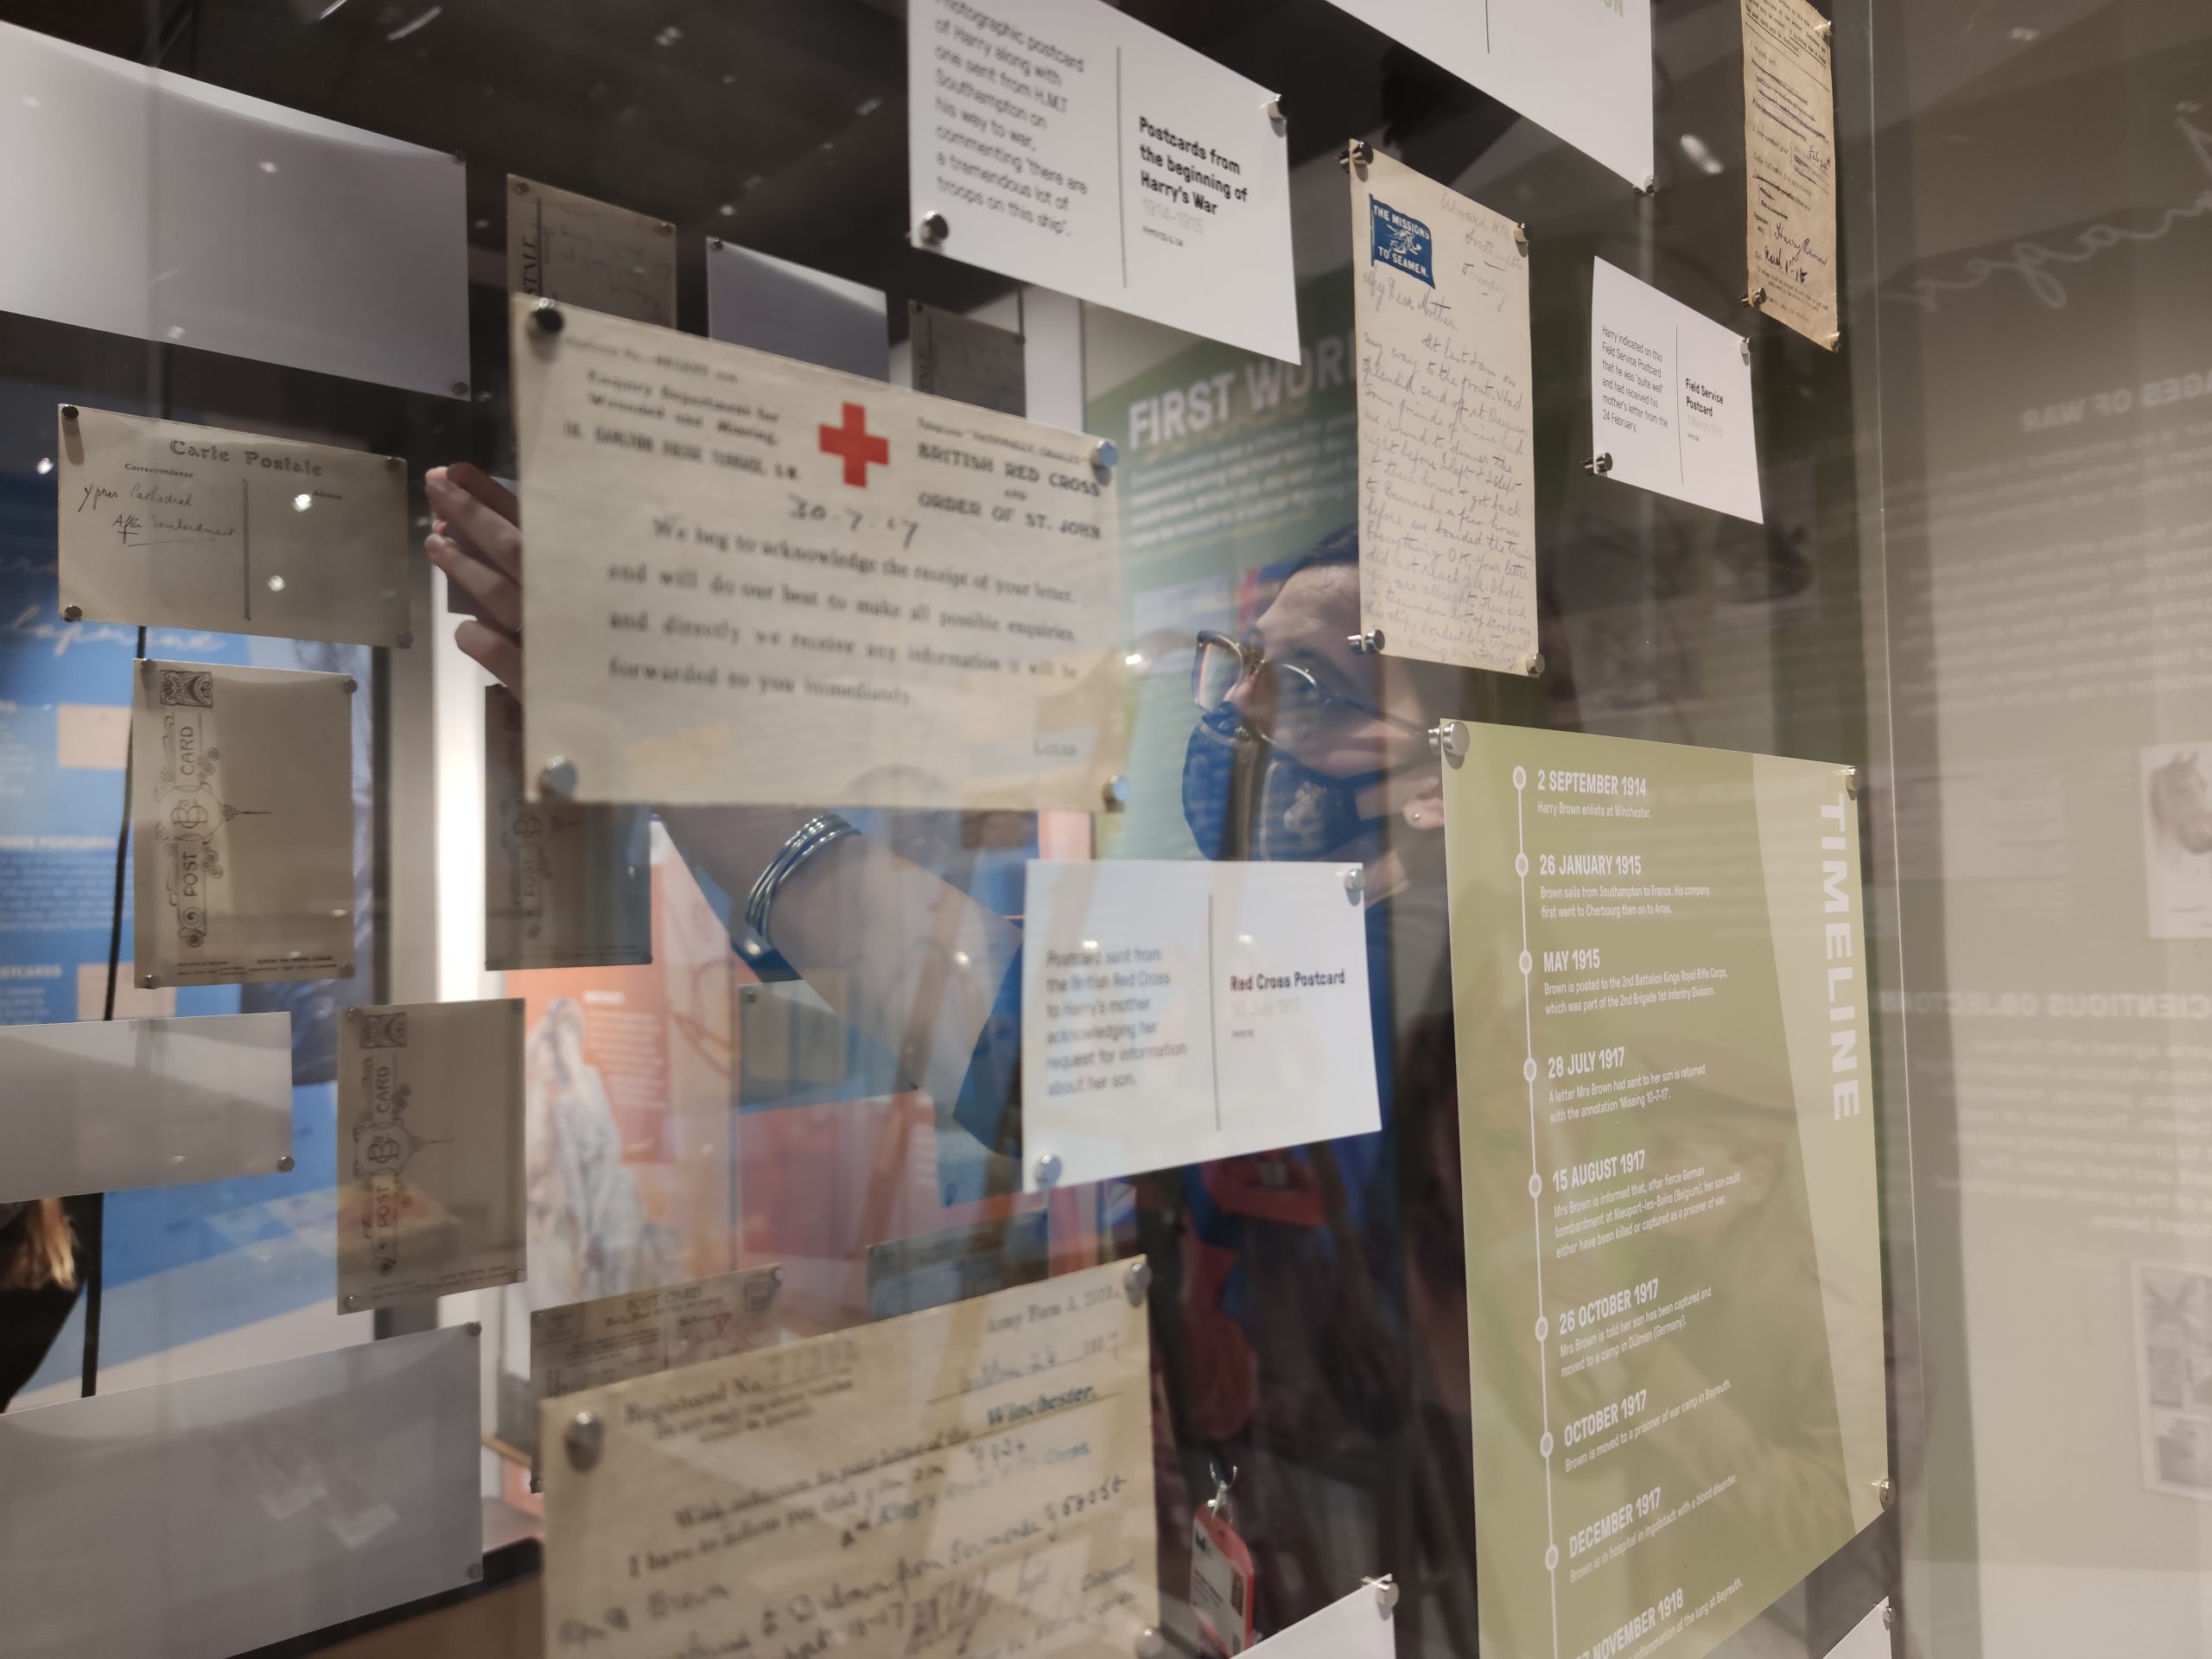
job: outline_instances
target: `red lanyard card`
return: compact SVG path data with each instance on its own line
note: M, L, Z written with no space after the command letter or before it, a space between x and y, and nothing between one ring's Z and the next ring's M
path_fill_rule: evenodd
M1199 1507L1193 1529L1190 1602L1198 1623L1203 1652L1236 1656L1252 1645L1254 1623L1253 1592L1254 1569L1249 1548L1211 1502Z

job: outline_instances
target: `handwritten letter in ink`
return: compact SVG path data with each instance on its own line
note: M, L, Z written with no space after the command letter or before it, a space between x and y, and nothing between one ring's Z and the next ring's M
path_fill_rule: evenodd
M1114 1263L902 1318L562 1397L543 1406L540 1428L547 1524L547 1629L553 1649L618 1659L667 1659L680 1653L837 1656L843 1659L1002 1659L1017 1653L1064 1659L1126 1659L1158 1613L1147 1313L1125 1288L1130 1263Z
M409 644L407 486L403 465L384 455L86 408L58 418L60 602L69 619L391 646Z
M1380 154L1352 169L1359 430L1359 505L1362 631L1382 631L1384 649L1398 656L1519 673L1537 647L1529 267L1514 223Z
M1742 0L1745 67L1749 289L1763 312L1831 350L1838 344L1836 157L1830 48L1824 20L1807 0Z

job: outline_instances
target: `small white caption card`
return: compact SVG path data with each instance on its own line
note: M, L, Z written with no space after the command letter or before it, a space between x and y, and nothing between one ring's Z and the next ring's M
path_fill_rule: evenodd
M1655 89L1649 0L1333 0L1339 7L1475 86L1481 88L1639 188L1650 178L1655 166Z
M141 659L134 690L131 769L135 971L140 988L349 977L354 970L351 737L353 679L341 675Z
M968 1301L563 1397L541 1410L539 1442L545 1492L546 1625L569 1647L607 1659L668 1659L679 1653L892 1659L1050 1654L1056 1659L1128 1659L1159 1618L1147 1309L1119 1262Z
M1529 263L1515 223L1379 153L1351 168L1357 391L1362 631L1380 631L1389 653L1515 674L1526 673L1537 644L1534 445Z
M1376 1585L1363 1586L1302 1621L1247 1649L1247 1659L1395 1659L1395 1629L1391 1612Z
M525 522L532 526L524 620L532 651L524 730L530 784L573 799L672 804L792 804L1032 810L1096 809L1124 748L1114 487L1085 437L763 353L562 306L557 330L543 329L521 296L513 299L515 396Z
M1364 912L1357 864L1121 861L1029 863L1022 970L1022 1109L1025 1188L1099 1179L1376 1131L1380 1123L1370 1018Z
M521 999L347 1008L340 1027L335 1173L340 1198L337 1240L337 1308L348 1313L522 1281L524 1262L522 1002Z
M406 474L398 458L91 409L66 406L58 416L60 602L69 619L391 646L410 645L405 558L408 543Z
M676 235L673 223L512 175L508 176L507 286L510 292L554 299L659 326L673 327L676 321Z
M1024 0L1017 6L978 6L967 0L913 0L908 16L910 204L917 246L1291 363L1300 359L1290 231L1286 129L1267 113L1272 93L1097 0Z
M1593 454L1610 458L1608 474L1615 480L1755 522L1763 521L1750 371L1741 336L1601 260L1593 262L1591 346Z
M1829 24L1807 0L1741 0L1745 61L1748 293L1764 313L1827 348L1838 346L1836 161Z
M706 255L709 337L876 380L888 379L887 300L882 290L710 237Z
M524 786L522 705L504 686L486 687L486 967L492 971L639 964L652 961L651 810L644 807L529 800Z
M774 1338L781 1281L779 1268L771 1266L531 1312L530 1372L534 1406L563 1395L663 1372L750 1351Z

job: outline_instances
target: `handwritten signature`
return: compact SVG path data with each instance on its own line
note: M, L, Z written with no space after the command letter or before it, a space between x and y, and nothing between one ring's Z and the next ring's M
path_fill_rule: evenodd
M2120 246L2157 243L2170 235L2183 223L2212 214L2212 184L2190 200L2165 209L2154 229L2133 229L2106 223L2094 225L2079 233L2070 247L2054 248L2024 241L2014 245L2006 258L1975 257L1966 262L1964 276L1957 278L1921 278L1911 283L1910 291L1885 295L1885 299L1914 305L1930 315L1937 311L1945 295L1974 291L2004 273L2017 276L2031 293L2050 309L2063 309L2070 299L2065 283L2048 267L2082 265ZM2175 124L2208 179L2212 181L2212 134L2179 116Z

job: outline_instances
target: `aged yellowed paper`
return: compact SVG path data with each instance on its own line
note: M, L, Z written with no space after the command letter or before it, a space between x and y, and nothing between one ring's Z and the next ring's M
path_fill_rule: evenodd
M140 659L132 707L131 804L135 972L141 988L351 977L354 966L352 750L353 677L336 674Z
M546 1496L546 1624L550 1652L589 1652L608 1659L671 1659L684 1654L836 1654L843 1659L1001 1659L1016 1653L1068 1659L1128 1659L1157 1614L1148 1325L1135 1262L1113 1263L921 1313L562 1398L542 1408L539 1439Z
M508 175L507 283L508 292L544 296L665 327L676 321L676 238L674 224L602 201L512 175Z
M1358 415L1361 630L1382 632L1382 649L1395 655L1513 673L1530 672L1537 642L1533 416L1528 257L1515 223L1381 154L1351 168Z
M347 1008L340 1026L336 1150L338 1308L344 1313L519 1281L524 1277L525 1234L521 999Z
M410 644L405 571L407 486L403 463L384 455L66 404L58 416L60 604L69 619L392 646Z
M1839 344L1836 265L1837 227L1832 55L1828 24L1807 0L1742 0L1745 67L1748 293L1760 310L1830 350Z
M773 1339L781 1283L779 1268L769 1266L531 1312L530 1377L535 1402L749 1351Z
M512 300L518 442L531 564L524 619L531 649L524 732L531 787L588 801L1094 810L1121 762L1124 704L1112 474L1083 436L753 351L563 306L534 318L534 301Z

